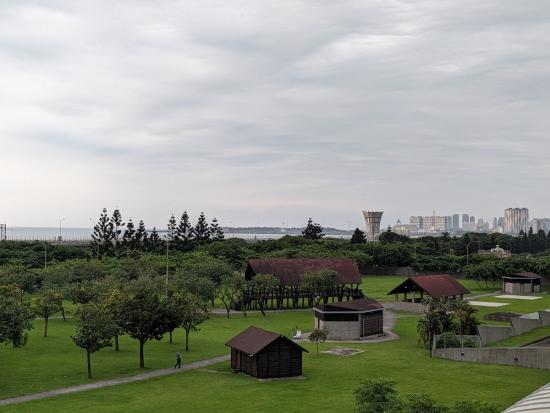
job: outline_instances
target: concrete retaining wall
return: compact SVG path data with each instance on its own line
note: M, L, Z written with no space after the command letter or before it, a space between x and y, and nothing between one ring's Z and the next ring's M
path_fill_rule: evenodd
M540 319L519 317L516 317L511 320L512 327L514 331L514 335L519 335L537 328L541 328L542 324Z
M464 361L491 364L512 365L524 367L546 369L550 370L550 348L540 347L535 347L523 348L463 348L441 349L435 349L432 354L435 357L458 361Z
M482 346L495 342L501 341L511 337L515 335L512 326L504 326L482 325L478 325L478 333L481 340Z
M550 326L550 311L539 311L538 313L541 321L541 325L544 327L546 326Z

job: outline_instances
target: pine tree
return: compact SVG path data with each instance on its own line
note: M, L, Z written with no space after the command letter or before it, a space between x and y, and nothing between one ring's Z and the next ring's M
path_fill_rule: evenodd
M131 218L127 222L126 226L126 230L124 231L122 243L125 250L130 250L134 248L133 242L135 233L135 227Z
M205 215L202 211L195 226L194 231L195 242L200 245L210 242L210 229L206 219Z
M147 249L148 251L153 252L159 253L162 252L164 244L163 240L160 237L155 227L154 226L148 238Z
M111 255L114 249L113 243L114 241L114 236L113 225L109 218L106 207L105 209L104 207L97 223L94 227L92 236L92 240L91 244L94 251L97 251L97 256Z
M195 230L191 225L187 211L184 211L182 215L179 223L175 231L175 248L181 251L190 251L194 249L195 243Z
M143 220L140 220L138 227L134 234L132 241L132 243L135 249L138 249L143 250L147 243L147 239L148 237L146 229Z
M210 225L210 232L212 240L216 241L220 241L224 239L224 234L223 230L219 225L217 219L215 217Z
M167 232L165 237L167 242L172 243L175 241L176 235L176 229L177 225L176 220L174 215L172 214L168 222L167 227Z
M323 232L323 228L318 223L314 223L312 219L313 218L309 218L306 228L302 231L302 236L307 239L316 240L320 239L325 235L321 232Z
M113 227L114 245L114 252L116 256L119 251L121 243L121 239L122 229L125 225L122 221L122 215L117 207L113 212L111 219L111 223Z
M353 244L362 244L366 243L366 238L365 233L358 228L355 229L350 241Z

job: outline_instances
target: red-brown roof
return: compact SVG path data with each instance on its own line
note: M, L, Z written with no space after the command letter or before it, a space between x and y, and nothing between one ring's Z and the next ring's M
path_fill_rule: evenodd
M518 272L510 275L509 277L519 277L529 279L540 279L543 278L539 275L535 273L531 272Z
M319 310L324 311L365 311L383 309L383 305L374 299L366 298L353 300L335 303L329 303L316 306Z
M438 298L454 296L458 296L471 293L453 277L449 275L427 275L423 276L417 276L409 278L389 292L388 295L399 293L411 293L414 291L422 291L434 298Z
M281 334L265 330L255 326L251 326L246 329L225 343L225 345L245 353L252 356L258 353L270 344L278 339L282 339L287 341L303 351L308 351L300 346L298 344Z
M271 274L278 278L279 282L284 285L295 285L300 283L302 277L305 273L318 271L327 269L336 271L338 274L338 283L343 284L348 284L361 283L361 275L356 261L352 259L324 259L253 259L249 260L245 275L247 280L258 274Z

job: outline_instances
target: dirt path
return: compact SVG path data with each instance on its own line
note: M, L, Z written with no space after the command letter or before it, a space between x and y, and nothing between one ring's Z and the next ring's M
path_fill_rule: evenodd
M154 371L132 376L99 381L92 383L73 386L37 393L0 400L0 406L10 405L57 396L97 389L146 380L153 378L165 376L205 367L226 361L230 359L229 354L208 359L194 362L182 365L181 369L175 369L171 368L154 370Z

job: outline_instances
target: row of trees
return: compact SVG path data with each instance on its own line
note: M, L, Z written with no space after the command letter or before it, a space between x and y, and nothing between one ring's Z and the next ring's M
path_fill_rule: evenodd
M163 252L166 247L185 252L194 250L197 246L206 244L213 241L224 239L223 229L219 225L215 217L211 223L207 222L205 214L201 212L195 225L191 223L187 211L184 211L178 224L174 215L171 216L168 222L165 234L162 238L154 227L149 233L142 219L136 226L131 218L124 222L120 211L116 208L110 216L105 207L93 229L91 245L98 258L104 256L118 256L125 253L136 251L159 253Z
M457 402L453 405L449 407L441 404L433 399L430 394L423 393L400 396L399 393L395 388L395 380L384 378L368 379L354 392L356 403L356 412L359 413L467 413L498 413L499 409L495 406L489 403L474 401L465 401Z

